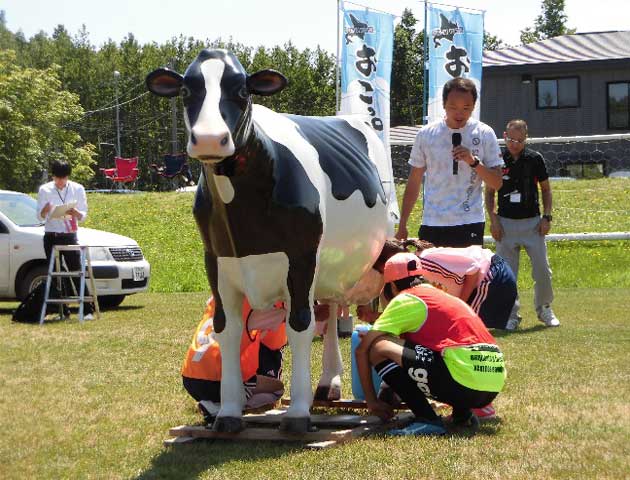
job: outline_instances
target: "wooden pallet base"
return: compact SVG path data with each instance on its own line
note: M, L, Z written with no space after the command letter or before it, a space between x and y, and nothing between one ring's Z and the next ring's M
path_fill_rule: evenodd
M353 410L367 410L367 404L364 400L348 399L341 399L337 400L313 400L313 407L320 408L331 408ZM448 408L448 405L429 399L429 401L436 409ZM403 402L393 408L395 410L408 410L407 403ZM280 402L282 406L290 406L290 398L282 398Z
M216 432L204 426L181 426L170 429L168 434L176 438L165 440L164 445L174 445L186 443L199 439L216 439L236 441L275 441L303 443L307 448L318 449L326 448L350 441L368 435L381 433L394 428L402 428L412 422L414 417L411 412L401 412L391 421L383 423L376 416L346 415L311 415L311 421L313 426L317 427L317 431L300 434L280 431L278 428L286 409L269 410L264 414L248 414L243 417L246 423L246 429L238 433L232 433Z

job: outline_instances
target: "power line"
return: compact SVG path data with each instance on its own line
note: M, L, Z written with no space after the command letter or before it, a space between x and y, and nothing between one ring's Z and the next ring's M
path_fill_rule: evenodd
M124 92L120 95L120 98L124 98L127 94L128 95L139 87L145 85L145 80L141 80L136 84L129 89ZM101 109L113 105L115 106L116 102L116 98L109 103L105 104ZM95 111L99 111L100 109L99 110L95 110Z
M109 110L116 108L116 105L111 105L113 106L109 106L98 109L85 112L84 116L92 115L91 114ZM116 104L119 106L121 106L132 102L140 98L141 98L150 93L151 92L144 92L136 97L124 102Z
M149 92L144 92L136 97L122 103L98 109L85 112L84 113L83 117L77 120L69 122L61 126L60 128L65 128L70 125L76 124L83 121L88 117L89 117L95 113L111 110L117 107L128 104L137 100L149 94Z

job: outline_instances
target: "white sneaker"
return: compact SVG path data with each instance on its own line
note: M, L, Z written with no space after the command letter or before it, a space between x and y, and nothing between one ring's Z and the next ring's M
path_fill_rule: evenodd
M539 321L543 322L546 326L551 327L556 327L560 325L560 322L554 314L550 306L548 305L543 305L538 313L538 317Z
M93 314L89 313L91 314L84 315L83 319L86 321L89 321L94 319L94 318Z
M514 317L510 317L505 327L505 330L512 331L513 331L517 330L521 322L522 318L521 316L518 316Z

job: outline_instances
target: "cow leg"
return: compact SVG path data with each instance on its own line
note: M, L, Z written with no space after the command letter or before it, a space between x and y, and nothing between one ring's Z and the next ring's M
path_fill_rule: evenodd
M287 284L290 296L289 309L289 326L287 334L292 356L291 393L291 404L280 424L280 430L302 433L310 430L310 409L312 402L311 369L311 352L312 340L315 327L313 308L314 299L312 289L315 267L316 254L314 253L298 259L290 258Z
M326 332L324 335L323 365L322 372L315 395L315 400L339 400L341 397L341 376L343 372L343 364L338 340L337 327L338 320L337 315L337 304L329 304L329 315Z
M215 318L224 319L225 326L217 336L220 345L222 361L221 400L221 408L213 425L213 430L221 432L237 432L243 430L242 411L245 401L245 394L243 386L240 359L240 347L243 327L242 322L242 312L243 296L233 288L220 288L221 293L222 309L217 302Z

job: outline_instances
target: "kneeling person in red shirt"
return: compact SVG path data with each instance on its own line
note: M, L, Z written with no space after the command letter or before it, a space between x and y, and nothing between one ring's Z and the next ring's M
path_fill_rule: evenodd
M391 406L376 397L369 367L374 366L380 377L404 400L415 415L417 424L416 433L433 434L446 433L441 417L436 414L426 398L430 397L453 407L453 425L474 427L478 422L471 409L489 405L502 389L507 375L502 354L493 338L481 320L465 302L426 283L418 271L420 267L418 259L413 253L399 253L388 259L384 269L384 296L389 303L370 331L365 334L356 352L358 370L369 410L385 420L394 415Z

